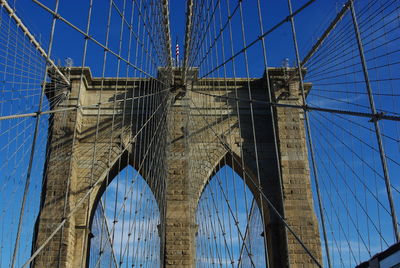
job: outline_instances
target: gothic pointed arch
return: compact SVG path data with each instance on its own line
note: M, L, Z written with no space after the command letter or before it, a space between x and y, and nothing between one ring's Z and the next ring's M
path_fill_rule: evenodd
M130 266L141 266L156 267L160 266L161 240L159 229L161 219L159 205L153 191L147 181L130 163L126 165L112 168L108 174L108 179L99 190L92 206L91 217L89 225L90 231L87 253L87 267L102 267L102 265L107 265L107 267L118 267L122 264Z
M197 205L196 216L196 222L198 226L196 241L196 263L198 267L204 267L208 265L215 267L222 265L229 264L239 267L267 267L268 258L267 253L267 242L264 231L264 221L260 208L253 192L248 186L248 182L239 173L234 170L235 165L233 161L227 161L223 158L220 163L215 167L203 189ZM245 174L242 168L236 168L241 174ZM234 156L230 155L225 158L233 157Z

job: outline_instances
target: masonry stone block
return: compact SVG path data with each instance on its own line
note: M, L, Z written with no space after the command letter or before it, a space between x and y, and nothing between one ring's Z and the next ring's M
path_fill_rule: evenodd
M226 97L248 98L248 79L235 79L209 78L196 81L197 70L193 69L187 75L186 92L170 92L168 112L164 122L169 134L166 138L165 164L167 170L157 170L144 164L142 174L151 188L162 212L160 232L162 267L195 267L196 241L197 226L196 221L196 209L201 195L209 180L222 166L222 160L230 165L241 177L247 177L246 181L264 215L263 221L267 235L269 267L314 267L311 259L260 194L265 195L316 257L322 259L317 219L314 212L311 190L303 110L284 107L270 107L265 104L252 104L254 122L252 126L250 102L239 103ZM101 79L91 77L90 68L71 68L68 73L71 81L70 98L52 109L76 107L79 94L80 103L84 108L63 113L54 113L51 118L46 166L40 210L35 229L34 250L39 247L63 220L68 216L64 225L33 262L34 268L63 267L83 267L87 265L91 218L99 197L116 174L129 163L120 159L131 159L131 165L137 168L145 156L142 151L150 142L134 132L129 126L141 126L137 115L142 112L139 105L131 114L122 107L117 107L118 112L113 118L112 113L114 108L110 105L100 111L95 106L85 107L89 104L108 101L126 92L122 85L129 85L128 96L137 96L145 91L154 80L135 78L119 78L120 86L114 78L107 78L100 100L99 90ZM256 98L274 102L302 105L297 77L292 69L270 68L268 77L250 79L251 94ZM182 75L179 69L174 69L174 80L179 82ZM153 179L155 171L164 174L160 182ZM266 85L267 78L272 86L270 99ZM90 189L90 194L86 201L79 203ZM222 97L212 97L200 94L195 91ZM258 164L255 157L255 144L257 148ZM58 93L48 91L48 97ZM157 186L166 185L162 192ZM275 141L273 123L277 137ZM260 176L256 176L258 165ZM77 212L70 213L77 207Z

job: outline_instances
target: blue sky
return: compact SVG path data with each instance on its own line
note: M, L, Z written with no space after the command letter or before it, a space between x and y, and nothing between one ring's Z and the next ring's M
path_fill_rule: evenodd
M300 48L304 52L319 35L319 33L328 22L328 18L333 16L345 1L328 0L330 1L317 1L295 18L298 23L298 33ZM64 65L64 59L68 57L72 58L75 65L79 66L81 62L83 42L83 38L69 27L62 23L57 23L56 30L53 57ZM288 57L292 66L295 61L290 25L286 23L266 38L269 66L281 66L284 59ZM48 43L48 33L50 32L51 16L31 1L25 0L16 0L17 11L30 27L45 47ZM186 2L182 0L170 0L171 37L174 56L176 39L178 38L181 52L179 57L183 58L184 48L185 14ZM60 1L59 13L67 19L82 29L85 29L88 4L76 0ZM265 32L288 15L287 5L286 1L261 1L265 14L263 15ZM105 1L95 2L92 23L92 35L104 42L104 29L106 22L108 6ZM246 25L247 43L254 40L259 33L258 19L246 19ZM101 58L89 53L88 64L96 75L101 65ZM244 1L244 16L248 17L256 11L256 1ZM259 46L249 51L249 61L255 61L259 57L260 47ZM253 69L249 70L252 74L261 76L260 66L253 65ZM293 8L295 9L306 3L306 0L293 1ZM236 51L242 47L241 38L235 38ZM42 1L49 7L54 9L54 1ZM94 53L103 52L94 46L88 48ZM111 36L116 44L118 40L116 31ZM239 22L233 19L233 27L237 26ZM311 15L314 20L308 20ZM223 7L225 1L221 1ZM234 6L232 0L231 9ZM111 41L111 48L114 42Z
M316 112L311 112L310 117L327 223L328 239L336 267L352 266L385 248L394 242L385 189L373 125L367 119ZM350 18L348 13L307 67L309 72L305 79L313 84L313 90L308 99L309 104L322 107L364 112L369 112L369 104L364 83L356 82L363 79L357 50L347 49L356 47ZM372 82L377 108L391 115L399 115L399 79L394 79L400 73L399 62L398 42L392 41L399 37L398 22L399 3L379 0L371 10L360 15L360 23ZM32 140L34 118L1 121L0 155L1 171L0 201L3 210L0 216L1 227L1 266L8 266L16 231L7 227L16 225ZM0 115L32 112L36 110L44 71L44 62L18 30L7 31L7 16L2 9L0 44L3 54L8 38L18 37L18 44L24 45L9 51L8 59L0 58L1 91L2 97ZM305 54L345 1L321 0L311 5L295 18L301 57ZM31 236L40 198L41 181L47 134L47 116L42 116L32 179L24 222L26 227L22 233L23 241L19 257L19 265L29 256ZM400 171L400 125L394 121L380 121L390 174L392 179L394 200L399 214L400 182L398 178ZM62 22L57 22L52 57L56 63L64 64L66 58L71 58L76 66L81 66L84 38ZM52 16L30 0L16 0L16 11L43 46L47 48ZM283 59L288 58L291 67L295 60L290 24L286 23L266 38L268 62L269 66L282 66ZM175 40L179 40L182 60L184 52L185 11L187 5L183 0L170 0L172 52L174 56ZM85 28L88 5L86 1L69 0L60 2L60 14L80 28ZM264 32L288 15L287 1L262 1ZM95 1L91 34L102 43L105 39L105 28L108 6L107 1ZM256 15L256 1L243 0L247 44L256 39L260 33ZM250 77L260 77L264 70L261 46L259 42L248 51ZM87 63L95 76L101 76L103 49L90 42ZM221 42L219 47L201 68L200 74L204 74L221 61ZM118 50L118 17L114 13L109 45L112 50ZM124 72L116 73L116 57L109 57L105 76L125 76ZM236 58L237 77L246 77L243 54ZM234 31L234 52L243 47L240 31ZM307 0L293 0L294 10L304 4ZM356 9L362 11L367 1L356 1ZM236 30L241 23L236 15L231 23ZM226 31L225 45L227 57L231 54ZM379 12L371 12L380 5L388 5L386 9ZM210 76L223 76L222 67ZM54 8L54 1L43 1L49 8ZM157 66L151 66L149 72L155 76ZM227 67L228 76L233 76L232 67ZM126 41L122 54L127 55ZM45 101L44 110L49 109L49 103ZM131 70L129 76L140 75ZM120 8L123 1L115 1ZM231 1L231 9L237 1ZM225 7L222 15L227 16ZM9 72L17 69L18 74ZM384 57L379 57L386 53L391 53ZM15 55L23 55L21 60Z

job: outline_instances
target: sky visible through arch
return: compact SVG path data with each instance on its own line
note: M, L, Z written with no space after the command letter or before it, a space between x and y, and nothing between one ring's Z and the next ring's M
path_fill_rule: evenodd
M97 205L91 229L92 235L90 253L89 267L118 267L122 264L135 267L156 267L160 266L160 238L159 234L160 212L155 197L144 179L132 166L128 166L121 171L111 182L103 194L100 203Z
M388 206L373 126L369 119L333 115L316 112L310 115L323 196L329 234L340 233L329 237L328 243L333 251L332 256L336 260L335 267L353 265L394 243L390 218L387 216ZM310 68L311 77L305 77L313 83L313 91L308 98L310 104L323 107L368 112L369 108L364 84L351 82L362 79L356 50L349 52L353 58L348 59L334 49L336 44L357 46L353 38L344 39L338 34L338 42L330 40L332 49L327 49ZM3 241L14 241L15 231L7 232L7 225L15 226L28 162L27 157L32 139L26 130L32 130L33 117L18 123L18 133L6 133L0 141L2 170L1 203L3 207L1 218ZM301 56L305 54L345 1L317 1L296 18ZM40 201L41 180L47 137L47 116L42 116L38 146L34 164L33 183L30 189L28 213L24 221L27 227L21 238L26 241L31 241L31 233ZM84 37L59 21L56 26L55 39L52 56L56 63L65 64L65 58L72 58L74 66L81 66ZM384 142L392 181L395 204L400 204L399 160L399 126L397 122L380 121L384 135ZM266 38L269 66L281 66L284 59L289 58L289 65L293 67L295 58L289 23L287 23ZM46 48L50 30L51 16L31 1L16 0L16 11ZM370 23L378 25L385 24L386 28L368 24L367 13L360 21L365 23L364 38L368 39L367 50L382 44L381 39L390 41L393 26L398 20L398 10L386 16L383 11L378 20ZM373 50L367 56L372 67L371 76L374 81L400 72L399 66L392 63L399 59L397 54L393 53L384 58L376 58L386 51L393 52L396 44L391 43L382 50ZM400 81L394 79L372 83L378 106L386 114L399 114L397 89ZM185 11L186 3L182 0L170 0L172 46L174 55L175 40L179 41L182 59L184 52ZM88 5L85 1L70 0L60 2L60 13L80 27L84 29ZM287 1L264 1L264 22L266 30L287 16ZM259 33L257 21L251 17L256 1L244 0L244 8L247 42L253 41ZM97 1L92 28L93 35L98 36L103 42L107 1ZM39 97L36 91L22 106L2 104L2 115L35 111ZM261 77L264 70L259 43L248 51L251 77ZM87 63L95 76L100 76L103 50L91 43ZM341 57L348 68L344 71L338 70L321 78L324 69L340 63ZM7 266L12 252L12 246L3 243L1 266ZM33 83L39 90L45 63L39 60L35 67L35 76L39 82ZM246 77L243 57L237 57L237 77ZM115 76L116 61L114 57L106 69L106 76ZM30 242L26 242L21 250L20 257L25 260L30 255ZM234 41L235 51L243 47L239 31ZM13 121L1 121L2 133L14 125ZM24 154L18 158L13 154L21 146ZM112 48L116 46L117 30L114 28ZM293 1L294 8L301 6L306 0ZM34 55L34 50L26 50L34 59L40 59L40 55ZM42 1L52 9L55 1ZM392 68L377 68L391 62ZM340 25L350 22L348 14ZM328 56L335 53L339 55L331 60ZM1 15L4 22L7 17L3 11ZM212 74L220 77L223 71ZM228 68L228 76L232 76L232 70ZM334 219L340 219L340 224L335 224ZM233 21L234 27L238 26L238 21ZM324 57L329 58L328 63L324 62ZM48 102L44 107L50 109ZM12 215L6 216L10 210ZM351 30L351 24L346 25Z

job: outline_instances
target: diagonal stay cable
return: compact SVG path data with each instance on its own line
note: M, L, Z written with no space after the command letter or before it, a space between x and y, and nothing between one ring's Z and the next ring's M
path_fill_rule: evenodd
M254 211L255 207L255 200L253 197L251 204L250 212L248 217L245 232L245 236L241 246L240 247L240 251L238 263L238 267L242 267L239 265L241 265L243 253L243 250L245 247L246 240L249 234L250 230L250 223L251 217Z
M289 15L276 24L268 30L262 34L257 37L258 38L254 40L248 44L229 58L205 74L201 77L199 79L207 77L209 75L215 71L228 63L241 54L270 34L283 25L287 22L289 22L291 18L296 16L297 15L309 6L314 2L317 0L310 0L304 4L299 8L292 13L294 14Z
M347 167L351 172L360 182L363 186L367 188L371 195L372 195L379 205L381 205L384 210L390 215L390 212L380 201L372 192L365 183L350 165L346 161L340 154L335 147L328 138L324 136L322 131L316 124L312 124L319 134L319 136L324 139L323 143L329 145L329 151L333 151L337 156ZM384 238L381 232L375 224L372 219L368 214L368 211L362 206L361 201L357 197L347 182L341 170L336 163L327 152L325 148L324 151L326 155L325 159L329 159L336 171L340 176L339 176L342 180L344 184L348 189L355 199L358 205L360 206L364 213L371 222L373 226L377 232L382 238L386 245L386 246L390 246ZM321 124L325 130L329 129L321 123ZM338 141L340 139L331 133ZM318 140L322 140L319 137Z
M137 173L135 176L134 180L136 179L144 164L144 161L148 158L147 156L151 147L155 139L158 129L163 129L165 122L164 123L163 127L160 127L162 122L161 119L158 123L157 127L155 130L155 132L149 144L149 149L148 148L145 154L144 153L143 159L138 168ZM124 199L119 209L118 208L117 216L115 217L119 218L120 213L122 213L124 207L126 202L126 199ZM156 151L155 151L151 157L152 161L154 160ZM127 193L130 194L133 189L133 184ZM109 231L114 232L115 226L115 224L111 229L111 230ZM163 113L163 114L167 114L168 110L167 108ZM157 141L157 145L159 145L161 139L158 139ZM149 166L152 167L152 164Z
M112 260L114 261L115 267L118 267L117 261L116 259L114 247L112 243L111 242L111 237L110 232L108 226L107 219L105 215L105 211L103 203L100 200L100 205L101 213L100 213L105 224L104 224L106 231L108 240L111 246L111 250Z
M151 139L149 146L149 147L143 157L143 159L139 165L137 172L135 176L132 180L132 182L136 181L137 178L142 170L143 166L144 166L145 162L149 157L147 157L148 154L152 144L155 139L155 138L159 128L161 130L165 129L166 120L160 120L159 121L155 130L155 133ZM151 170L153 166L156 153L160 153L158 151L154 151L150 157L151 161L149 165L149 169ZM117 213L117 217L118 219L121 212L122 212L125 205L127 199L125 197ZM158 146L162 140L157 138L156 142L155 147L161 149L162 147L163 146ZM126 195L128 195L132 193L134 189L133 187L133 183L132 183ZM123 251L122 255L124 255L129 244L129 241L127 241L127 245ZM111 232L114 232L115 226L114 224L112 228L111 227ZM165 109L164 113L162 114L167 114L169 109ZM129 233L131 233L133 227L132 225L132 228L128 229ZM160 122L163 122L163 125L161 126ZM170 106L166 105L166 108ZM135 217L136 219L136 215L135 213Z
M0 5L4 7L7 12L21 29L24 33L29 39L35 47L46 60L46 62L50 64L56 71L67 85L70 85L69 81L59 69L51 59L48 54L44 50L39 43L24 24L20 18L16 14L15 10L10 7L6 0L0 0Z
M29 159L28 168L26 176L25 184L22 202L21 204L19 217L16 238L14 246L11 267L14 268L16 263L19 249L19 244L21 236L22 229L22 225L27 197L31 180L31 174L33 166L33 161L34 159L37 140L39 133L40 115L36 117L35 126L31 148L31 151ZM53 17L51 28L49 46L47 55L47 59L50 59L52 48L55 29L56 21ZM44 82L42 85L39 103L38 106L38 111L42 110L44 96L45 94L45 88L46 86ZM46 81L48 67L46 66L43 76L43 81ZM55 5L55 9L58 9L59 4L58 0L57 0Z
M148 94L124 99L120 99L96 103L97 104L90 104L71 107L55 109L53 110L48 110L40 112L35 112L22 114L18 114L3 116L0 117L0 121L3 120L13 119L25 117L35 117L39 115L46 114L54 114L54 113L70 111L79 109L90 108L96 108L103 105L122 102L130 100L136 100L156 95L170 90L172 88L167 88L160 91L154 93L150 93Z
M306 246L301 239L287 222L284 218L279 212L278 210L269 199L263 192L262 190L248 173L245 168L238 163L241 167L241 168L249 177L250 182L254 185L261 196L268 204L272 210L278 217L289 231L294 237L296 240L306 252L317 266L321 268L322 268L322 266L317 259ZM212 126L209 127L212 132L217 138L223 147L231 153L234 153L230 147L225 142L221 137L217 134ZM203 119L208 125L209 123L204 114L199 111L199 113ZM191 100L194 106L194 107L198 108L196 104Z
M43 243L40 247L36 249L36 251L32 253L31 257L26 261L22 267L23 268L28 267L28 266L34 259L44 248L57 233L65 224L70 217L77 212L79 208L90 194L92 193L96 186L100 184L102 182L102 178L101 177L95 181L88 190L82 197L82 198L77 201L76 206L72 209L70 211L49 236ZM129 143L133 143L136 139L136 138L143 130L146 126L151 120L159 108L164 103L161 103L156 110L149 118L145 123L138 131ZM119 154L116 158L117 159L124 154L127 149L127 148L120 153Z
M317 111L338 114L344 114L348 115L361 117L382 119L396 121L400 121L400 116L395 116L383 114L383 113L374 115L370 113L358 112L354 111L334 109L328 108L318 107L306 105L295 105L282 103L272 102L267 101L253 98L252 100L248 99L232 97L216 95L198 91L187 89L195 93L214 97L224 99L228 99L237 101L262 103L271 106L282 107L298 109L301 109L309 111Z
M37 0L32 0L32 1L51 14L56 18L63 22L81 34L86 38L90 40L117 58L123 61L127 64L131 66L135 69L147 76L157 80L158 81L163 84L165 84L165 82L159 80L139 67L135 65L125 58L121 57L118 53L114 51L107 46L103 44L92 36L91 36L87 34L81 29L80 28L69 21L56 12Z

